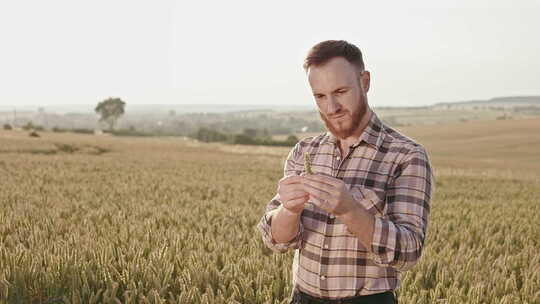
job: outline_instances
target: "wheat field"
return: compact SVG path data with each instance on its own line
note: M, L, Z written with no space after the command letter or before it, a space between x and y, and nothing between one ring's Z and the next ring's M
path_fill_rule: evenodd
M292 254L275 254L265 248L255 227L267 203L274 194L288 149L203 144L176 138L126 138L86 135L42 133L40 138L32 138L22 131L0 131L0 303L286 303L290 292ZM399 294L399 303L540 303L540 120L530 119L405 128L404 132L424 144L430 153L436 174L436 186L425 249L421 261L410 271L403 274Z

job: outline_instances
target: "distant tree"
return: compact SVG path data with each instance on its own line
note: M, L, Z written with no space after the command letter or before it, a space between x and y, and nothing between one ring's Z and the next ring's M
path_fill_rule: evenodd
M24 131L25 130L28 131L28 130L32 130L36 129L36 125L35 127L31 121L30 120L27 124L22 127Z
M109 126L109 130L112 131L118 120L124 113L124 109L126 103L119 98L113 98L111 97L98 103L95 109L95 112L100 115L100 122L106 122Z
M232 138L232 143L234 144L253 145L257 144L257 141L252 137L246 134L234 134Z
M7 123L3 125L3 129L6 130L11 130L13 129L11 125Z
M247 136L248 137L252 137L252 138L257 136L257 130L255 129L249 128L245 128L243 131L243 135Z
M286 140L286 142L291 143L297 143L299 140L297 136L293 135L289 135Z
M227 140L227 135L215 130L210 129L206 128L200 128L191 136L194 138L200 141L207 142L216 142L223 141Z

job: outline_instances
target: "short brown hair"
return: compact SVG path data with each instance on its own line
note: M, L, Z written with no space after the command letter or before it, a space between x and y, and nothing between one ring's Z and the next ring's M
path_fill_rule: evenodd
M360 49L356 46L344 40L328 40L319 43L312 47L305 59L303 67L306 71L312 66L319 66L324 64L334 57L343 57L350 63L358 67L359 71L363 71L365 67Z

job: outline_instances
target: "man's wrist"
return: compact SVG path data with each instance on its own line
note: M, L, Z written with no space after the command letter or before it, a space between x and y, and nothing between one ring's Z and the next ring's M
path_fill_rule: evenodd
M358 219L358 215L361 211L360 208L362 208L362 207L358 205L354 205L346 212L342 214L338 215L336 215L336 219L337 218L344 223L348 223L350 222Z
M347 226L347 230L352 234L357 236L366 248L371 248L375 226L375 216L369 213L366 209L359 205L350 210L350 211L339 216L338 219L342 222Z
M298 213L296 213L288 209L282 205L279 207L281 208L280 212L281 212L285 215L289 217L299 217L301 215L301 211Z

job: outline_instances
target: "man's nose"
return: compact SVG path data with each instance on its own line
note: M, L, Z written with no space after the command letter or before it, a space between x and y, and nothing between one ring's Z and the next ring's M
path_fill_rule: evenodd
M328 101L327 106L326 112L329 116L330 115L338 113L341 109L341 106L339 102L333 97L330 97Z

